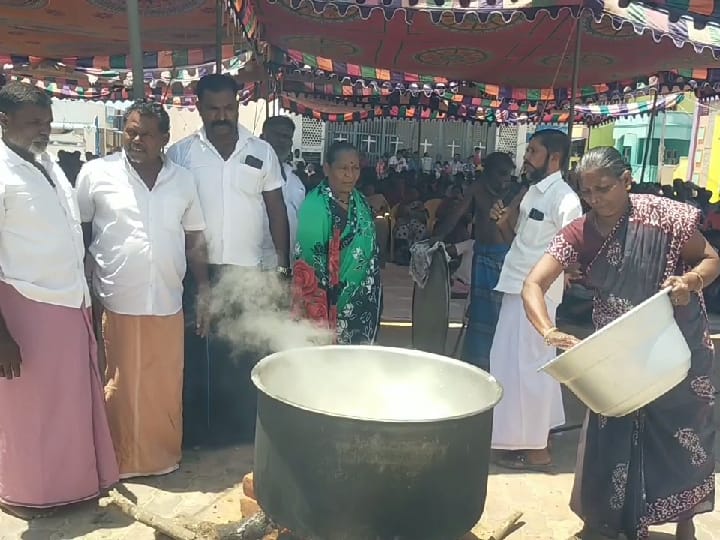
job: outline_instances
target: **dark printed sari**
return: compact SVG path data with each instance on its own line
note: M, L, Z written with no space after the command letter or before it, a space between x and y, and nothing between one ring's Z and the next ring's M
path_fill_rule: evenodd
M693 294L689 305L675 307L675 318L692 352L691 367L687 378L673 389L636 413L621 418L609 418L589 412L580 447L572 507L587 525L612 537L622 532L630 539L647 539L649 526L688 519L699 513L712 511L714 504L714 427L712 413L715 390L710 380L714 356L702 294ZM681 275L688 270L680 255L682 249L699 225L701 213L689 205L650 195L631 195L631 208L605 240L584 216L564 228L551 243L547 251L566 267L579 261L589 287L595 291L593 317L596 327L601 328L656 293L670 275Z

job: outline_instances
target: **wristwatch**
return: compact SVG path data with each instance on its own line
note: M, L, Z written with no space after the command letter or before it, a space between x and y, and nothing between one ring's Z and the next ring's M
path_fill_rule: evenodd
M276 272L281 275L287 278L292 276L292 272L291 268L286 267L282 266L277 266L276 268Z

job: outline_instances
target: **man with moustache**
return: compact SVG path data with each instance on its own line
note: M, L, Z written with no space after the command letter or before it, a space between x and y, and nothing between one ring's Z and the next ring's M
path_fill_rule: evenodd
M223 315L215 317L207 338L195 335L194 329L186 334L184 405L184 441L186 445L211 444L226 444L254 438L256 394L250 379L250 371L260 355L246 344L231 343L227 338L236 333L227 327L241 317L242 303L248 303L252 294L263 294L262 290L244 291L241 285L258 284L257 274L261 269L266 218L278 261L275 271L285 279L290 273L288 216L283 199L281 166L273 147L238 124L239 114L238 88L235 80L226 75L213 74L202 78L196 87L198 111L204 125L199 131L181 140L168 150L169 158L192 172L205 218L211 286L217 290L215 312ZM189 282L186 287L185 314L194 313L195 285Z
M95 341L90 313L90 297L84 274L84 248L78 206L72 187L59 166L46 153L53 117L50 98L41 90L25 83L11 82L0 89L0 125L3 131L0 146L0 504L11 513L27 518L42 515L46 509L93 498L118 481L118 471L104 407L102 384L97 362Z
M555 351L533 328L526 317L520 295L525 278L544 253L550 241L561 228L582 215L580 199L561 176L569 158L570 138L558 130L548 129L536 132L529 141L524 157L524 171L530 184L528 190L518 207L504 207L502 202L496 203L490 215L501 227L514 231L515 236L503 264L496 290L504 294L490 354L490 371L504 388L504 398L494 410L492 448L500 453L498 464L507 468L545 471L551 468L552 461L548 446L549 431L565 422L560 384L538 369L555 356ZM557 307L562 301L564 279L561 275L546 294L547 309L554 320Z
M281 164L283 198L286 206L289 226L289 235L290 257L293 258L298 221L298 211L306 195L305 187L300 179L293 170L293 166L285 162L291 154L295 125L291 118L284 116L274 116L267 119L263 125L261 138L269 143L274 149ZM273 243L268 221L266 220L262 266L264 271L274 271L278 265L277 253Z
M181 457L182 431L182 392L184 353L183 280L188 265L198 287L198 310L195 331L202 336L207 333L209 290L207 271L207 253L203 231L205 224L192 173L164 158L163 150L169 139L170 119L162 104L137 101L126 110L122 152L86 163L78 176L77 191L82 221L87 225L86 233L93 270L93 288L104 312L102 329L106 362L105 396L109 422L122 478L165 474L177 470Z

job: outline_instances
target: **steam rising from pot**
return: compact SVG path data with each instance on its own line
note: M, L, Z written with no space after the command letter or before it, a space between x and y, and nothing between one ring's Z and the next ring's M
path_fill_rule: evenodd
M239 350L254 349L265 354L306 346L330 344L333 340L332 332L307 321L294 321L290 313L290 287L275 272L263 272L236 267L231 267L224 270L221 276L212 289L211 308L213 320L217 322L217 331L220 337L226 340Z

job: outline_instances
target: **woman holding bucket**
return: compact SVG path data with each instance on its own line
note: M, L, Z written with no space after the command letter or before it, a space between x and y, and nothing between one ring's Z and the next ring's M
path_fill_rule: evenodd
M712 408L715 392L711 379L714 355L701 291L720 275L720 259L699 231L701 212L686 204L650 195L630 195L631 170L616 149L602 146L586 153L578 166L581 195L592 210L562 229L526 280L522 294L527 317L549 345L568 350L579 339L559 331L551 324L543 299L544 293L567 266L579 264L585 284L594 291L593 321L599 329L666 287L670 287L676 321L692 352L691 367L688 376L681 384L639 411L625 417L609 418L589 412L581 439L571 507L582 519L585 527L575 538L586 540L614 538L622 532L630 539L648 539L648 526L676 521L676 539L694 540L693 516L714 509L714 430Z

